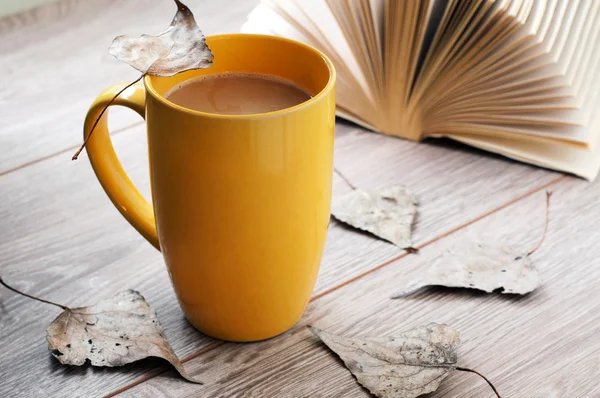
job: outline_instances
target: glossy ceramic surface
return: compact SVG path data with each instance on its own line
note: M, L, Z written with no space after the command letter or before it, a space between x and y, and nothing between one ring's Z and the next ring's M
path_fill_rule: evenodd
M145 201L124 172L113 150L104 118L98 125L87 146L89 157L98 178L111 200L128 221L152 244L162 252L183 311L194 326L208 335L231 341L252 341L268 338L283 332L297 322L306 307L317 276L329 220L332 178L335 98L335 71L330 61L315 49L287 39L257 35L232 34L208 37L207 41L215 56L212 68L182 73L172 77L144 77L144 87L135 86L123 93L114 104L128 106L146 118L148 135L153 207ZM224 72L258 73L287 78L313 94L313 98L297 106L272 113L234 116L210 114L188 110L169 102L164 96L175 84L197 76ZM84 134L87 135L97 115L123 85L116 85L103 92L92 105L85 122Z

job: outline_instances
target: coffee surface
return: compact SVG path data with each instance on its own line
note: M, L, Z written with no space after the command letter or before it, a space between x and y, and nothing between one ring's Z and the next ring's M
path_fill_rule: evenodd
M286 80L271 76L252 74L230 73L231 74L210 75L184 81L169 91L165 96L169 101L189 109L203 112L227 115L245 115L271 112L295 106L308 100L312 97L301 88Z

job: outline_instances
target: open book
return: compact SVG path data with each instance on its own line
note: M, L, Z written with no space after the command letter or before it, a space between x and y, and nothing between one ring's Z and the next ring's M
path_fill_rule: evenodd
M600 0L262 0L242 28L243 32L277 35L296 39L319 49L330 57L338 72L337 95L337 115L376 131L414 140L430 137L447 137L519 160L575 174L591 180L595 178L600 167L600 52Z

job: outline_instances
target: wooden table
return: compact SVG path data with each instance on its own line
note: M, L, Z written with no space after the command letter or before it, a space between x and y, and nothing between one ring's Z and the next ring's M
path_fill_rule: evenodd
M600 185L445 142L414 143L375 134L340 120L336 128L335 165L362 189L403 183L417 194L421 204L414 228L414 241L420 254L408 254L392 245L332 221L315 293L302 320L288 332L271 340L250 344L227 343L206 337L187 324L178 305L160 254L138 235L112 206L95 178L85 155L75 163L69 159L81 139L82 120L92 99L108 84L135 79L136 71L112 59L105 50L116 34L158 33L167 26L175 9L168 0L64 0L0 20L0 220L0 270L2 278L25 291L74 306L90 304L130 287L140 291L159 314L167 336L189 372L205 381L204 387L183 381L161 360L150 359L121 368L68 367L59 364L46 349L45 328L58 314L57 309L0 288L0 397L120 396L285 397L345 397L368 396L338 359L305 329L308 323L346 336L389 335L431 322L448 323L461 332L459 363L485 373L505 397L600 397L600 211ZM429 289L402 300L389 300L404 278L420 270L448 248L473 237L483 236L532 248L539 238L544 218L544 190L554 191L547 242L534 256L544 280L540 289L524 297L445 289ZM115 147L132 178L148 196L148 173L144 125L131 111L110 111ZM236 31L257 1L195 1L189 1L205 34ZM493 397L489 387L474 375L453 373L434 397ZM343 194L350 189L336 176L333 194Z

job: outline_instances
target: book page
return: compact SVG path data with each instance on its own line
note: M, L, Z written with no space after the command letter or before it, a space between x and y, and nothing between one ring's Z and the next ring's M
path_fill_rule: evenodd
M540 142L526 142L496 137L474 137L466 135L456 136L448 135L449 138L462 142L466 144L503 155L510 158L556 170L569 172L589 180L593 180L597 177L600 166L600 146L593 148L581 148L570 146L561 145L560 143ZM596 122L595 128L600 127Z
M525 20L521 28L511 31L509 39L521 42L520 46L503 46L502 50L513 51L515 55L507 54L497 62L486 65L485 75L481 69L465 69L462 74L456 69L449 77L442 76L430 90L423 104L427 110L428 119L423 127L427 134L446 133L450 127L462 126L475 128L480 135L488 134L519 139L518 133L529 137L546 137L576 144L588 143L595 135L589 126L599 90L598 72L599 62L597 52L586 59L583 55L583 50L575 51L576 46L592 47L599 27L594 18L600 6L591 0L574 2L572 7L565 7L566 0L559 0L552 15L557 18L553 21L560 26L552 26L543 40L529 40L532 26L544 27L540 20L540 14L549 15L542 7L530 7L532 21ZM569 83L566 72L571 68L579 70L572 74L586 81L581 90L576 90ZM486 34L497 31L493 27L486 30ZM524 10L520 9L514 15L519 15ZM502 18L497 18L495 23L499 24ZM556 63L557 55L561 61Z
M377 59L377 52L373 45L369 46L369 37L374 37L375 35L373 28L365 25L365 21L371 22L372 19L363 14L360 5L359 0L349 0L345 2L331 0L327 0L327 4L341 31L357 64L360 73L364 78L366 88L368 88L368 96L371 101L380 102L378 89L380 85L377 74L382 71L374 69L373 58Z
M384 16L385 6L385 0L372 0L367 2L370 9L370 13L372 20L376 37L378 51L382 54L383 59L383 45L385 38L384 34L385 32Z
M449 21L449 14L452 7L446 5L450 3L458 5L457 0L411 0L406 2L386 1L385 6L385 39L384 47L385 105L382 123L383 127L383 132L412 139L419 139L421 135L420 114L415 107L411 98L414 85L420 74L426 72L421 66L427 57L429 46L435 39L436 25L442 20Z
M368 96L370 92L355 60L349 56L350 52L349 47L334 18L324 0L311 0L309 9L303 8L306 2L297 2L293 0L262 0L259 6L254 9L249 16L247 22L242 26L241 31L247 33L257 33L268 34L286 37L301 41L325 52L333 62L338 74L336 87L337 97L337 106L364 119L376 112L372 99ZM322 30L316 27L317 22L326 27Z

